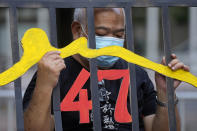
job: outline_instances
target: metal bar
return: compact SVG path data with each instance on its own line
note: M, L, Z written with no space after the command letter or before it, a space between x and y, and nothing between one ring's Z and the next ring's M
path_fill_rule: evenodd
M12 98L6 98L8 99L7 108L8 109L7 114L7 131L12 131L16 130L13 128L15 124L15 122L13 120L13 116L15 116L15 115L14 111L15 113L14 108L14 102Z
M137 7L156 7L167 6L192 7L197 7L197 1L193 0L186 1L175 1L171 0L165 1L141 1L137 0L125 1L115 1L117 0L109 1L104 1L98 2L86 0L83 1L77 0L73 2L67 1L27 1L13 1L1 0L0 3L0 7L9 7L13 4L18 8L48 8L52 7L57 8L78 8L97 7L110 7L108 8L117 7L124 7L128 5L128 6Z
M19 61L19 50L18 37L17 22L18 24L17 17L17 11L16 7L12 7L10 8L9 9L10 28L11 40L12 53L13 63L15 63ZM16 108L16 117L17 131L24 131L24 123L23 112L22 99L21 82L21 78L18 78L18 79L14 81L15 98Z
M16 7L12 7L13 4L19 7L24 7L28 8L31 7L36 8L45 7L49 7L51 27L50 36L51 34L51 41L54 46L57 46L57 41L56 18L56 14L55 7L61 8L62 7L66 8L83 7L87 7L88 23L88 29L90 48L95 48L94 22L94 12L93 7L125 7L126 23L127 27L126 28L127 45L129 50L134 51L134 46L132 20L132 15L130 6L137 7L143 7L162 6L162 15L164 42L165 53L167 60L167 64L171 60L170 57L171 52L170 43L170 31L168 11L168 6L197 6L197 2L193 0L186 1L182 0L177 0L173 1L173 2L169 0L157 2L158 1L152 0L153 1L148 0L145 2L141 0L137 1L131 0L124 0L121 3L119 0L115 0L112 2L104 2L106 1L98 2L93 1L89 3L89 0L78 1L72 2L59 0L59 2L55 1L20 1L14 1L12 0L6 1L0 0L0 7L11 7L9 10L10 15L10 25L11 39L13 59L13 63L16 63L19 59L18 41L17 24L17 20ZM98 92L98 88L97 71L95 59L90 60L91 82L91 91L93 103L93 124L94 130L98 131L102 130L101 129L100 106ZM131 109L133 120L132 129L135 131L139 130L138 110L136 80L135 65L129 63L130 75L130 80L131 84L130 89L130 95ZM167 79L168 105L169 123L170 131L176 131L176 124L174 104L174 95L173 80L169 78ZM16 103L17 125L17 130L24 130L24 122L22 108L21 82L20 78L15 81L15 95ZM53 92L53 106L55 118L55 127L57 131L61 131L62 129L61 113L60 108L60 89L59 83Z
M57 27L56 22L56 9L52 7L53 8L49 8L50 22L50 41L53 46L57 47L58 46L57 41L57 32L56 25Z
M84 2L78 1L80 2L73 2L67 1L61 2L43 1L33 1L35 2L29 1L14 1L16 2L12 2L14 3L16 7L25 8L51 8L49 7L58 8L79 8L96 7L122 7L126 5L127 4L129 3L121 2L117 2L119 3L113 2ZM5 1L1 2L0 0L0 7L8 7L10 6L10 2Z
M184 99L183 98L179 104L179 110L181 115L180 119L181 117L181 131L186 131L186 127L185 129L186 125L186 118L185 120L186 116L186 111L185 113L186 109L185 111L186 104L185 103L186 100ZM184 91L184 93L185 93L185 92Z
M166 60L166 64L168 64L171 60L171 41L170 28L168 6L163 6L162 9L162 20L163 34L164 44L164 48ZM176 131L176 119L175 114L174 97L174 92L173 81L174 83L173 79L166 77L167 92L168 102L168 111L169 127L170 131Z
M53 92L53 109L55 121L55 130L58 131L62 131L62 121L61 117L60 102L60 88L59 81L57 85L54 89ZM57 37L56 22L56 9L54 8L49 8L50 22L50 38L51 38L50 40L53 46L57 47Z
M101 122L100 107L99 97L98 90L98 81L97 74L96 59L91 59L90 62L90 81L91 95L93 110L92 108L93 116L93 127L94 131L100 131L102 130L101 126ZM91 48L95 49L96 47L95 41L95 37L94 20L94 9L91 7L89 7L85 10L87 11L88 21L88 34L89 48Z
M129 65L130 77L130 88L129 93L130 101L130 105L132 116L132 130L135 131L139 131L139 124L138 107L137 93L136 80L136 74L135 65L130 63L127 65ZM129 50L134 51L134 42L133 31L132 16L131 7L129 6L128 5L125 9L126 26L126 33L127 47Z

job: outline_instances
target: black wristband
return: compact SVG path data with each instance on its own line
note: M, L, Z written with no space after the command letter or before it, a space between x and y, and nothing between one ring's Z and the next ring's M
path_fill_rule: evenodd
M156 102L159 106L166 107L168 106L168 103L166 102L162 102L157 99L157 96L156 98ZM177 95L175 98L174 105L177 105L178 101Z

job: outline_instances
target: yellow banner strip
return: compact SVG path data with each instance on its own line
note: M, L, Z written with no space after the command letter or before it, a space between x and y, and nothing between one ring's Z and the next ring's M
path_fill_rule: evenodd
M30 68L40 60L43 56L45 54L50 51L61 51L60 57L65 58L71 56L75 54L79 54L87 58L93 58L104 55L115 56L119 57L127 61L127 62L135 64L155 71L168 77L169 77L183 81L184 81L196 87L197 87L197 77L193 75L189 72L187 72L181 69L174 71L173 71L168 67L151 61L128 50L124 48L117 46L110 46L100 49L89 49L87 45L87 40L84 36L74 41L67 46L61 49L59 49L52 47L45 32L41 29L37 28L33 28L28 30L27 30L22 39L21 43L24 50L24 53L20 61L15 64L10 68L4 72L3 71L0 75L0 86L6 85L7 84L15 80L21 76Z

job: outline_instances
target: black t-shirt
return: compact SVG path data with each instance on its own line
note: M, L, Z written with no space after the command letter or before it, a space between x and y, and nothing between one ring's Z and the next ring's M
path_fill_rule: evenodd
M98 82L99 92L100 107L102 123L102 131L110 131L114 130L123 131L131 131L132 127L131 122L123 123L118 122L114 118L115 114L114 113L116 109L116 104L119 94L119 92L123 78L118 79L114 80L114 78L109 78L112 80L106 79L101 80ZM90 73L82 67L78 62L71 57L65 59L66 69L62 70L59 78L61 95L61 103L67 94L71 95L73 94L67 92L72 88L77 88L77 86L73 87L74 83L79 85L84 82L84 84L76 96L73 102L76 104L82 101L81 99L86 102L88 101L83 99L87 96L89 101L91 100L90 83L90 79L86 76ZM144 129L143 117L148 115L155 114L156 110L156 102L155 98L156 94L152 83L147 74L142 68L136 66L136 79L137 91L138 103L139 121L140 131L143 131ZM80 111L73 111L75 107L73 105L72 108L68 107L67 108L68 111L62 111L62 124L65 131L92 131L92 114L91 109L89 111L89 123L80 123L81 118L80 117L81 108L90 108L88 107L80 106ZM26 91L23 100L23 107L25 111L30 101L35 87L36 79L36 74L35 74ZM127 63L121 59L116 62L114 66L109 70L120 73L128 69ZM130 107L129 96L126 101L127 110L130 115ZM86 81L75 80L80 76L81 73L81 77ZM126 112L119 112L115 115L120 116ZM80 98L79 97L80 92L84 96ZM111 73L112 77L115 74ZM81 92L83 88L83 94ZM71 99L71 105L73 104ZM85 80L85 76L87 79ZM84 104L88 105L87 103ZM102 75L102 70L101 73ZM87 111L86 114L87 116Z

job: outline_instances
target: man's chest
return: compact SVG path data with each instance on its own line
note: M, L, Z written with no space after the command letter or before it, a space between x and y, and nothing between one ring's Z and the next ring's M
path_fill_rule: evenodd
M120 123L130 123L132 122L132 118L129 112L129 103L128 99L129 79L129 71L125 69L121 70L99 70L98 73L98 90L100 105L100 110L102 122L102 127L106 129L117 130ZM84 124L88 124L92 123L92 116L93 118L92 109L92 105L90 83L89 79L90 75L91 74L84 69L81 70L81 71L75 79L70 82L73 84L66 84L62 85L61 90L65 90L61 92L61 110L64 115L68 117L72 114L72 117L65 121L76 121L73 123Z

